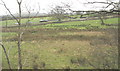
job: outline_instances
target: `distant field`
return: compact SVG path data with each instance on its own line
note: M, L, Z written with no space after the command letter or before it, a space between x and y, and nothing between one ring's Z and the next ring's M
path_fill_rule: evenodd
M88 20L86 21L75 21L71 22L59 23L55 23L46 25L36 26L32 26L35 28L54 28L52 29L57 28L58 29L59 28L68 29L72 28L75 29L73 28L78 29L93 29L106 28L113 28L111 27L116 28L119 26L108 26L99 24L102 22L99 20ZM106 19L105 22L107 24L118 24L118 18L113 18L109 19Z
M52 20L52 18L50 17L44 17L42 18L33 18L35 19L31 20L32 24L40 24L40 22L38 22L42 19L47 20ZM111 24L117 24L118 22L118 18L112 18L104 20L106 22L104 23ZM85 24L83 23L92 24L97 24L95 25L100 24L100 20L91 20L93 21L88 21L82 22L84 21L79 22L79 24ZM8 26L15 25L17 25L15 23L17 22L14 20L9 20L7 21L8 23L7 24ZM0 25L5 26L6 26L6 21L0 21ZM27 19L22 19L22 23L26 24L25 23L29 20ZM74 23L73 21L72 25ZM70 19L65 19L68 20ZM77 22L76 24L78 24Z
M21 46L22 52L22 60L23 68L26 69L69 69L67 68L76 69L93 69L98 68L105 69L109 69L113 68L114 69L118 68L118 58L117 39L118 39L117 35L118 35L117 30L118 26L112 26L102 25L100 24L100 20L89 20L85 21L77 21L61 23L56 23L44 25L26 27L22 27L21 31L25 32L24 33L22 37L22 42ZM9 55L11 63L13 69L17 69L18 68L17 63L17 38L17 32L21 30L16 29L18 28L16 27L12 28L3 28L1 33L0 34L2 37L3 43L5 46ZM105 20L105 23L110 24L118 24L118 18L113 18ZM3 69L7 69L8 67L5 57L4 52L2 57L3 61L2 60L3 68ZM9 20L10 24L8 25L12 25L14 23L13 20ZM38 22L39 18L35 18L33 22ZM24 22L28 19L25 19L21 21ZM4 27L5 20L3 24Z
M32 20L31 21L34 25L34 23L37 24L38 24L41 19L45 19L50 20L52 18L50 17L42 17L40 18L35 18ZM7 22L9 23L7 24L8 26L13 25L17 25L14 23L17 23L16 20L8 20ZM2 23L2 26L6 26L6 21L0 21L0 26ZM26 24L25 23L29 20L27 19L22 19L22 23Z

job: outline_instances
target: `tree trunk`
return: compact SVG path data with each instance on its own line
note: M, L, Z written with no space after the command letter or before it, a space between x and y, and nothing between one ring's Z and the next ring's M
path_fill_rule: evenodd
M21 36L22 38L21 31L21 6L22 0L18 1L20 0L16 0L19 7L19 20L14 16L6 5L4 1L1 0L3 4L6 9L10 14L17 22L19 24L18 31L19 29L18 34L18 71L20 71L22 68L22 62L21 59L22 61L21 54Z
M101 25L105 25L104 21L102 17L104 14L103 14L99 12L98 15L99 18L101 22Z
M21 2L18 2L19 8L19 25L18 30L19 28L18 35L18 70L20 71L22 68L22 63L21 59L22 61L21 54Z
M99 17L101 21L101 25L105 25L104 20L103 21L102 17Z

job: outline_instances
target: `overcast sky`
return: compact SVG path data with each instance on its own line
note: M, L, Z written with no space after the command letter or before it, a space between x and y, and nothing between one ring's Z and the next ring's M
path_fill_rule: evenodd
M72 9L75 10L98 10L101 8L97 8L104 5L98 4L94 5L96 6L85 4L83 3L87 3L85 2L90 1L88 2L92 1L90 2L97 1L107 1L105 0L23 0L22 7L22 11L23 13L27 11L26 10L25 6L26 4L29 10L31 7L31 11L35 12L36 11L38 11L40 5L40 13L48 13L52 6L59 5L62 3L60 2L69 3L70 4ZM18 13L18 6L16 0L3 0L6 4L8 8L9 8L12 13ZM6 14L6 8L5 10L4 6L0 5L0 15L2 15ZM119 0L115 0L113 1L117 1ZM2 3L1 0L0 3ZM39 7L38 5L39 3ZM33 10L34 8L34 11Z

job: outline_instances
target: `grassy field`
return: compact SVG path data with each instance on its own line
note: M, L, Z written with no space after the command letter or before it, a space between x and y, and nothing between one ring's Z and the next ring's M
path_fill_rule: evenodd
M86 21L78 21L62 23L57 23L45 25L35 26L28 27L26 28L24 27L23 26L21 31L25 31L22 37L22 42L21 46L22 52L22 60L23 68L26 69L65 69L69 68L74 69L89 69L100 68L105 69L118 68L118 64L117 66L118 60L117 40L117 26L111 26L101 25L99 20L90 20ZM17 69L17 40L17 32L20 31L16 28L3 28L1 34L3 39L3 43L5 46L9 55L11 63L13 69ZM117 18L111 18L113 19L109 19L105 20L106 23L111 24L118 24ZM5 57L4 53L2 59L3 59L2 63L3 65L3 69L7 69L8 67Z
M43 27L56 28L62 28L60 27L65 28L72 28L83 29L87 29L93 27L93 28L96 27L103 28L107 28L107 26L99 24L101 23L100 20L88 20L86 21L76 21L72 22L60 23L52 25L51 24L43 26ZM109 19L105 20L105 23L110 24L118 24L118 18L111 18L113 19ZM109 27L110 27L110 26L109 25ZM113 27L113 26L112 25L112 27Z
M33 18L35 19L31 20L32 24L40 24L40 22L39 21L43 19L44 20L55 20L53 18L49 17L41 17L39 18ZM14 23L16 23L16 21L14 20L9 20L5 21L0 21L0 25L5 26L6 26L6 22L8 22L7 25L9 26L18 25ZM111 24L117 24L118 22L118 18L112 18L104 20L106 22L104 23ZM93 21L84 21L78 23L87 24L99 24L100 22L100 20L97 20ZM22 23L24 23L24 24L30 19L22 19ZM74 24L74 22L70 22L73 24ZM64 19L67 20L71 20L69 19ZM78 21L80 19L79 17ZM78 24L77 21L76 24Z
M31 18L30 19L24 18L26 19L22 19L22 23L26 24L25 23L29 20L31 20L31 22L34 24L38 24L40 20L44 19L47 20L51 20L51 17L42 17L38 18L34 18L32 21ZM17 23L16 20L7 20L8 24L7 25L9 26L14 25L18 25L14 23ZM6 26L6 21L0 21L0 25L5 26Z

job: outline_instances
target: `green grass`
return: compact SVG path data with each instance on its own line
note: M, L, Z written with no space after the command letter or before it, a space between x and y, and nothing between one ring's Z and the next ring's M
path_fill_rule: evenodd
M31 28L30 27L29 32L25 32L23 36L21 37L25 39L23 39L21 44L22 54L22 64L26 63L25 64L23 67L25 69L31 69L35 66L39 68L45 68L42 66L42 62L43 63L47 64L45 66L46 69L58 69L67 68L69 67L73 69L91 69L95 67L93 67L87 63L83 61L83 64L73 63L72 65L71 60L71 59L75 59L80 58L78 59L87 58L92 64L94 61L103 62L104 60L99 61L99 57L103 56L102 55L107 55L105 56L110 58L107 60L110 61L116 61L117 57L112 58L114 57L112 56L117 56L117 51L116 47L118 46L112 46L108 43L112 42L108 40L115 40L111 38L110 37L115 34L108 34L104 32L106 31L87 31L73 30L68 29L70 30L64 29L66 30L44 29L37 29ZM17 41L6 41L6 43L3 39L3 45L4 43L5 47L9 53L10 60L12 65L12 68L15 69L17 68ZM4 39L7 35L6 39L11 39L12 36L16 34L14 33L12 33L8 36L9 33L3 33L3 37ZM4 53L3 56L3 69L7 69L8 68L7 64ZM100 52L105 54L98 54L102 56L98 56L97 55L98 59L93 57L97 57L93 55L90 54L97 54L97 53L99 50ZM94 63L94 65L99 66L103 64ZM32 31L38 31L33 34L32 35ZM110 57L108 56L107 56L110 52L111 53ZM108 42L107 44L101 42ZM95 43L94 46L92 45L91 44ZM84 61L89 61L87 60L86 60ZM114 33L113 31L112 33ZM107 40L104 40L105 39ZM113 42L112 43L113 45ZM97 44L98 43L100 44ZM114 60L111 60L112 59ZM115 67L116 69L116 66Z
M1 31L0 35L3 36L10 36L17 35L17 33L13 32L8 32L4 33L6 32L2 33Z
M118 19L120 18L109 18L111 19L107 19L106 18L105 23L110 24L118 24Z
M33 21L33 24L39 24L39 22L41 19L50 20L52 18L50 17L42 17L38 18L34 18L33 20L30 19L32 23ZM8 26L13 25L17 25L14 23L17 23L16 20L7 20L8 23L7 24ZM5 26L6 26L6 21L0 21L0 25ZM26 24L25 23L29 20L27 19L22 19L22 23Z
M109 30L108 28L117 28L113 26L106 26L101 25L99 20L89 20L87 21L78 21L62 23L57 23L45 25L36 26L26 27L28 28L22 27L22 29L26 29L22 37L21 50L22 48L22 64L24 64L23 69L32 69L35 67L39 68L52 69L65 69L69 67L72 69L93 69L94 67L89 64L88 61L97 67L101 68L105 67L103 65L103 63L107 62L104 60L107 60L110 65L111 68L117 68L117 46L115 42L115 35L116 35L115 31L110 31L114 29ZM8 41L5 41L3 40L16 39L18 29L14 28L6 28L8 29L3 28L3 31L7 31L5 32L0 33L1 36L2 34L3 41L3 45L4 43L5 47L9 53L9 55L11 63L13 69L17 69L18 67L17 58L17 41L12 40ZM7 69L8 67L5 57L4 52L3 54L2 60L3 68L3 69ZM117 18L114 18L106 20L106 22L112 24L116 24ZM75 63L71 63L71 59L77 61L78 58L80 60L80 64L79 62ZM95 27L103 28L106 29L102 31L101 29L95 31ZM35 22L40 19L39 18L37 18L33 20ZM43 63L45 63L45 67L42 66ZM89 31L87 30L92 29L94 30ZM80 29L86 29L85 31ZM12 32L15 31L17 32ZM115 61L115 65L114 63Z
M69 25L75 25L86 24L84 25L91 24L93 26L99 26L101 22L99 21L101 20L89 20L87 21L82 21L72 22L64 23L62 24ZM52 20L52 18L50 17L42 17L38 18L34 18L31 22L33 22L33 24L39 24L39 20L42 19L48 20ZM104 20L106 24L117 24L118 22L118 18L110 18L112 19L108 19ZM7 22L9 23L7 24L8 26L13 25L17 25L15 23L17 22L14 20L8 20ZM0 25L5 26L6 26L6 21L0 21ZM22 23L26 23L28 20L29 19L22 19ZM67 18L66 20L68 20Z
M46 64L46 68L51 69L56 68L54 69L65 68L68 66L70 66L72 68L85 68L85 67L81 67L83 66L80 67L76 65L72 65L70 62L71 57L75 57L73 56L75 55L71 56L72 52L71 54L68 54L72 51L71 50L67 51L66 50L70 49L65 46L61 46L63 45L59 44L60 41L56 42L57 41L49 41L45 42L45 41L42 42L32 43L32 41L30 42L26 42L24 43L23 41L22 48L22 54L23 64L25 60L28 56L27 62L23 68L27 69L28 68L33 68L33 66L31 66L35 63L33 62L35 59L36 65L38 65L40 68L40 63L43 62L47 63ZM17 50L16 46L17 47L14 42L11 42L7 43L7 42L4 44L8 46L6 47L11 47L13 46L13 48L11 48L10 52L10 56L9 56L11 60L9 60L13 63L11 63L13 68L18 68L16 67L17 65ZM7 64L5 59L3 56L3 67L6 68L7 66ZM71 42L68 42L64 44L68 46L70 43ZM59 52L62 48L63 50L63 52L59 53ZM86 68L91 68L90 67L86 67ZM78 52L74 53L76 52L73 53L76 54ZM36 59L33 57L37 57ZM11 46L9 45L10 43L11 45ZM49 45L51 46L46 46ZM58 45L60 46L55 46ZM65 47L65 51L64 49Z
M70 29L70 28L83 29L93 29L91 28L96 29L98 29L95 27L102 28L113 28L111 27L115 28L118 26L108 26L99 24L102 22L99 20L88 20L86 21L75 21L71 22L59 23L50 24L46 25L38 26L32 26L35 28L54 28L52 29L57 28ZM109 19L105 20L105 23L108 24L118 24L118 18L111 18L113 19Z

